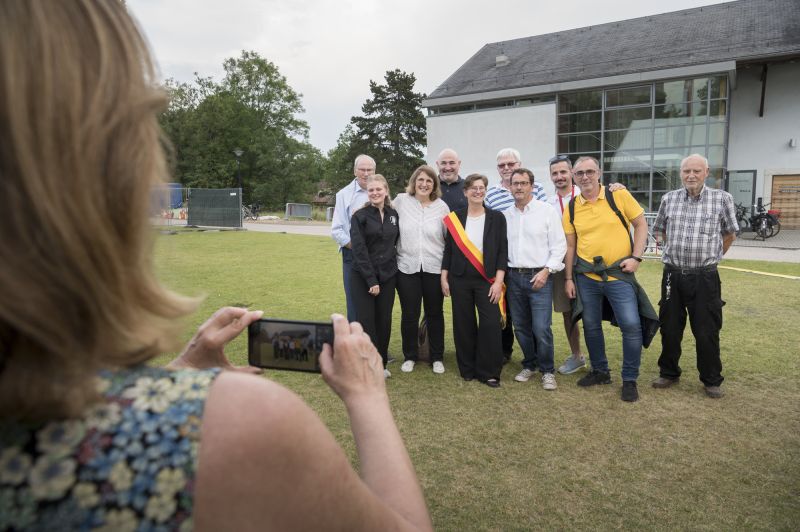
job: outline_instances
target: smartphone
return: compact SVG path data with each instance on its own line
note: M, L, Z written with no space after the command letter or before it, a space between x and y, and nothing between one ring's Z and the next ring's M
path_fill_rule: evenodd
M334 335L332 323L263 318L250 324L248 331L248 361L251 366L266 368L320 373L319 355L325 342L333 346Z

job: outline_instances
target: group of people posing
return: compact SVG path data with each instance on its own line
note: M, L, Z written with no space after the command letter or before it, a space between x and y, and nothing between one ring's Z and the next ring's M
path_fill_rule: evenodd
M620 328L622 335L621 399L636 402L641 352L661 329L660 375L651 385L664 389L680 381L681 341L688 314L697 346L697 366L707 396L722 397L719 334L722 322L720 284L716 266L735 238L737 228L732 196L704 185L709 172L707 159L699 155L688 156L681 164L682 189L665 194L653 229L663 242L664 271L658 314L634 276L642 261L648 230L643 208L619 182L604 187L600 165L596 158L558 156L548 162L555 193L549 198L513 148L505 148L497 154L498 183L490 186L486 175L459 176L461 162L453 149L442 150L434 168L423 164L412 173L405 191L391 200L388 184L369 155L359 155L354 162L354 180L337 193L331 236L341 247L348 320L360 322L383 358L385 378L392 376L387 366L395 290L401 304L402 372L412 372L418 360L420 310L424 309L433 373L444 373L444 297L452 298L453 331L458 369L464 381L477 380L493 388L499 387L502 365L510 359L515 336L522 353L522 369L513 380L525 383L540 372L543 389L557 389L551 312L561 313L571 354L556 371L569 375L587 366L580 344L578 321L582 320L591 368L576 384L584 387L611 383L602 325L604 318Z

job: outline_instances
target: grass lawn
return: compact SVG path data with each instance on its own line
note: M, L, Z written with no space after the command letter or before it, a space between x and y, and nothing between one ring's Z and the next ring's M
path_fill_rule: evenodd
M435 375L422 363L410 374L400 373L399 302L395 306L391 352L396 358L388 385L395 416L417 470L437 530L623 529L692 530L797 530L800 522L800 401L797 318L800 314L800 281L720 269L725 301L722 346L726 396L721 401L705 398L695 369L693 340L688 330L684 341L683 380L670 390L653 390L648 384L658 373L659 338L643 353L639 402L630 404L620 401L621 333L607 325L606 336L613 385L580 390L574 383L584 373L558 377L558 391L544 392L536 378L522 385L511 380L520 369L520 349L502 373L503 386L497 390L459 378L455 362L449 300L445 302L446 326L445 375ZM220 305L244 305L265 311L266 316L325 321L332 312L344 312L340 259L332 240L323 237L245 232L182 232L158 237L156 260L162 279L180 293L206 296L203 305L189 325L196 327ZM298 393L316 410L353 459L356 453L343 406L317 375L273 371L268 376ZM723 265L800 276L800 265L726 260ZM661 268L655 261L645 261L638 276L655 305L658 298ZM569 353L559 316L554 321L557 365ZM246 363L244 334L227 349L235 363Z

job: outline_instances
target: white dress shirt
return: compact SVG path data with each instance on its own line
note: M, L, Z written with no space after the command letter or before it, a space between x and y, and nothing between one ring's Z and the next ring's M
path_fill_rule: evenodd
M568 205L571 199L580 195L580 188L573 184L572 189L570 194L562 198L557 189L553 195L553 196L548 197L548 201L552 206L556 208L557 212L562 215L564 211L568 209Z
M350 241L350 221L353 213L364 205L368 200L367 191L360 186L356 178L352 182L340 190L336 195L336 200L332 219L331 234L332 238L339 244L340 248L346 246Z
M449 208L445 202L438 198L424 208L416 197L405 193L401 193L392 201L392 207L396 209L399 215L399 223L400 235L397 247L398 269L405 274L413 274L421 272L440 274L446 233L443 218L449 214Z
M509 267L522 268L550 268L556 271L561 271L564 267L563 260L567 249L566 240L561 221L561 217L551 205L533 198L521 211L515 206L502 212L507 220Z

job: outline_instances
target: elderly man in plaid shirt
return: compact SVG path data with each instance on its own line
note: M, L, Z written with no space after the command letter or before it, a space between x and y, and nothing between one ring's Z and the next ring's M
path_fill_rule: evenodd
M696 341L697 367L707 396L719 399L723 394L720 386L723 381L719 342L719 334L722 324L722 311L721 286L717 265L734 241L737 227L733 197L727 192L705 186L705 180L709 174L708 162L702 155L692 154L682 161L680 171L683 188L668 193L663 197L653 230L665 240L663 256L664 268L662 277L660 318L661 322L662 353L659 359L660 376L651 384L655 388L667 388L678 382L681 374L679 363L682 339L688 313L691 329Z

